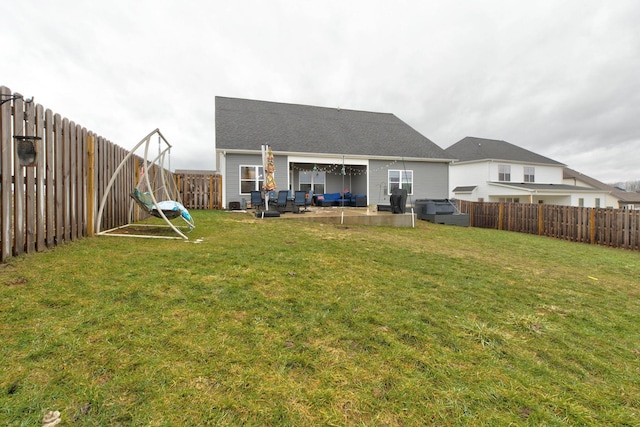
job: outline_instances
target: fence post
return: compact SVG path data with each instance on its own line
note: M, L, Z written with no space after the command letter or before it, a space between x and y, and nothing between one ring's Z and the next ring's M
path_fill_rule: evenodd
M542 204L538 204L538 235L543 235L543 229L544 225L543 216L544 212Z
M624 210L623 212L622 210L623 220L623 246L625 249L629 249L630 243L630 235L629 231L630 221L630 211L626 210Z
M95 200L96 196L95 191L95 151L94 138L93 134L89 134L87 141L87 155L88 153L87 162L88 160L87 176L87 233L89 237L94 237Z
M503 228L503 220L504 208L504 204L502 203L499 204L498 223L498 230L502 230Z
M0 212L0 261L6 261L12 254L12 177L11 169L12 161L11 154L12 146L11 111L10 102L6 102L0 108L0 168L1 174L0 189L1 193ZM0 93L6 97L11 95L10 89L4 86L0 86Z
M595 220L595 209L592 208L590 211L590 244L595 244L596 227Z
M214 178L213 176L209 176L209 209L212 210L214 205L214 199L213 201L214 191L213 185L214 183Z

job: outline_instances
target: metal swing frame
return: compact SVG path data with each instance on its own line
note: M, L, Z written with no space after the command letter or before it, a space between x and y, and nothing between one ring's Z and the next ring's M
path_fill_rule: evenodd
M164 165L170 158L170 152L171 146L162 134L159 129L155 129L139 142L122 160L114 172L106 188L98 211L96 227L96 234L112 236L190 240L185 233L192 230L195 226L193 219L189 220L179 215L187 226L175 226L160 205L157 196L165 200L175 201L181 204L180 196L175 183L173 179L167 179L168 168ZM133 219L135 203L139 201L132 195L129 208L128 223L124 225L107 230L101 230L103 213L117 177L127 163L144 144L143 169L142 179L135 185L134 189L140 191L144 184L149 191L145 195L153 202L153 210L143 208L147 213L163 220L167 225L163 225L134 223ZM170 227L178 236L165 236L123 233L118 233L118 231L135 225L137 227ZM158 156L149 162L149 151L151 140L154 135L158 135ZM151 169L155 169L154 184L159 182L159 186L153 186L149 178Z

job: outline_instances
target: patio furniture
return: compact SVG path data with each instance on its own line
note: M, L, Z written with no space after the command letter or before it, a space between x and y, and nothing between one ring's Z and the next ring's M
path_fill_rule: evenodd
M367 196L364 194L356 194L351 197L351 206L358 207L367 207Z
M318 198L318 199L323 207L338 206L341 199L341 194L339 193L326 193L322 195L322 199Z
M308 207L312 205L314 200L313 197L313 190L310 190L308 194L306 195L305 204L305 211L308 211Z
M286 190L282 190L278 192L278 194L276 204L276 209L280 212L282 213L286 211L288 196L289 192Z
M193 220L188 211L180 202L169 200L161 201L155 204L149 192L142 192L135 187L133 191L130 195L140 207L148 213L158 218L166 217L168 219L173 219L181 216L187 223L190 230L195 228ZM161 210L162 214L158 211Z
M265 208L264 207L265 204L260 191L251 191L251 205L253 209L257 210L261 207Z
M294 203L294 213L302 213L306 211L305 209L306 203L306 192L304 191L295 191L293 205ZM300 210L301 206L303 210Z

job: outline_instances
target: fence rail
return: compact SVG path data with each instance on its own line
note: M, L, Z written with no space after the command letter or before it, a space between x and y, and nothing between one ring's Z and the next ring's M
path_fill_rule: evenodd
M0 85L0 197L0 262L15 256L40 251L93 234L98 205L115 170L128 153L125 149L40 105L24 100L20 94L11 92L9 88ZM110 193L111 200L101 219L104 228L112 228L126 224L129 218L130 194L136 183L141 158L134 155L115 184L115 190ZM180 197L188 209L220 209L221 178L215 174L209 176L184 174L173 177L182 184ZM20 159L19 140L29 136L36 149L35 163L26 167Z
M488 228L532 234L572 241L626 249L640 251L640 210L627 210L577 207L539 204L505 203L497 203L458 201L458 208L461 213L470 214L470 226L484 228Z

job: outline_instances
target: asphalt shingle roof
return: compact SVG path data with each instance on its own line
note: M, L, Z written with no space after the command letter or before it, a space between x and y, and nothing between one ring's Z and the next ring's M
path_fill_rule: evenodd
M595 188L610 192L614 196L619 199L620 202L627 203L640 204L640 193L630 192L623 191L581 173L575 170L565 167L563 170L563 179L577 179Z
M216 146L218 150L224 149L259 150L262 144L270 144L273 150L282 152L351 155L437 159L452 159L444 150L392 114L290 104L222 97L216 97Z
M466 137L449 147L445 150L448 154L460 161L490 160L499 160L512 161L522 163L529 163L559 165L564 165L564 164L509 143L505 141L472 137Z

